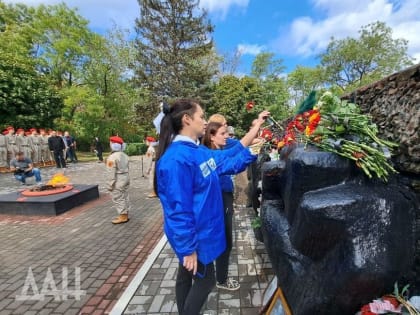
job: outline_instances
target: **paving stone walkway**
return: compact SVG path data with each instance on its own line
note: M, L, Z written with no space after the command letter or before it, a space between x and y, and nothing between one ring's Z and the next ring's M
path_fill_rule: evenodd
M130 198L132 205L129 223L114 226L109 222L117 214L105 189L105 168L103 164L94 162L71 164L64 172L74 184L99 184L100 198L75 208L57 217L0 215L0 315L13 314L55 314L155 314L176 313L173 284L177 263L170 248L162 242L162 215L159 200L145 198L149 191L148 180L142 176L141 157L131 157L131 174ZM205 314L257 314L261 301L261 295L272 274L264 246L254 240L247 208L238 208L236 215L236 245L232 254L231 274L241 282L241 289L233 293L213 291L206 305ZM0 194L28 188L19 184L10 173L0 174ZM145 275L130 297L125 294L133 281L139 279L139 273ZM42 168L42 174L44 183L58 171L54 168ZM154 252L156 256L149 268L145 270ZM116 305L124 305L122 312L116 309ZM157 246L163 243L162 250Z
M229 315L245 315L258 314L261 307L264 290L273 277L270 261L263 244L255 240L251 226L250 209L242 208L237 208L234 218L235 226L234 246L232 251L229 269L229 275L238 280L241 286L239 290L235 291L222 290L215 288L210 294L207 302L202 313L210 315L224 314ZM178 260L167 242L133 295L123 313L124 315L147 314L178 314L175 300L175 283L178 266Z

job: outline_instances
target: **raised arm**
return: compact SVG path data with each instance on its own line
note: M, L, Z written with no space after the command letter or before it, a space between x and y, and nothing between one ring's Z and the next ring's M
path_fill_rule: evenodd
M251 145L253 140L256 138L261 127L261 125L263 125L266 120L266 119L270 114L271 113L265 110L259 114L257 119L255 120L254 120L253 124L248 132L240 141L241 142L243 146L247 146Z

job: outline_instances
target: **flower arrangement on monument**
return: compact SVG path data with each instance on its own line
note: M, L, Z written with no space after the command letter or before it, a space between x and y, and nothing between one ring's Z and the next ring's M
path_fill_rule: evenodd
M397 282L394 286L394 290L393 294L385 295L378 299L373 300L373 301L362 306L360 310L356 315L367 315L386 314L390 315L392 314L415 315L420 315L420 296L414 296L408 299L407 294L409 285L405 286L399 293L398 285Z
M268 117L267 120L268 125L262 129L258 137L261 141L258 143L251 145L250 148L254 155L263 152L269 152L273 148L277 148L279 140L280 142L282 132L284 128L275 120L271 117ZM254 101L248 101L245 107L248 112L252 111L254 109L255 105Z
M309 143L319 148L324 151L332 152L349 159L353 160L358 167L371 179L373 175L386 182L389 175L397 172L389 162L392 150L399 145L392 142L378 138L377 126L371 120L369 116L361 113L360 109L356 104L341 100L330 92L325 92L319 99L313 108L295 116L294 120L288 124L284 136L278 143L278 148L299 142L307 144Z

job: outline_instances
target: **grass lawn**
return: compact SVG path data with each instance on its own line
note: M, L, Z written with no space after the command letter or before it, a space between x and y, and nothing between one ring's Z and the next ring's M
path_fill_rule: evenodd
M77 157L79 162L83 162L98 161L98 159L95 153L93 152L88 152L76 151ZM109 152L104 152L103 155L104 160L109 154Z

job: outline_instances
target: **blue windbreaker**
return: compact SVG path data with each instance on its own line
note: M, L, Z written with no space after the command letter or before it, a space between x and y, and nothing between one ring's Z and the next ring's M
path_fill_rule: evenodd
M182 264L184 256L190 255L195 251L198 256L198 260L205 264L212 262L224 251L226 246L223 211L223 205L219 179L219 175L239 173L257 158L246 148L239 143L228 150L211 150L204 146L198 145L187 137L177 136L174 141L158 161L156 166L157 190L163 208L164 220L164 230L169 242Z
M234 190L234 185L232 177L233 174L227 174L225 175L221 175L219 178L222 192L233 192ZM223 149L226 150L231 148L238 144L239 140L230 138L228 138L226 144Z

